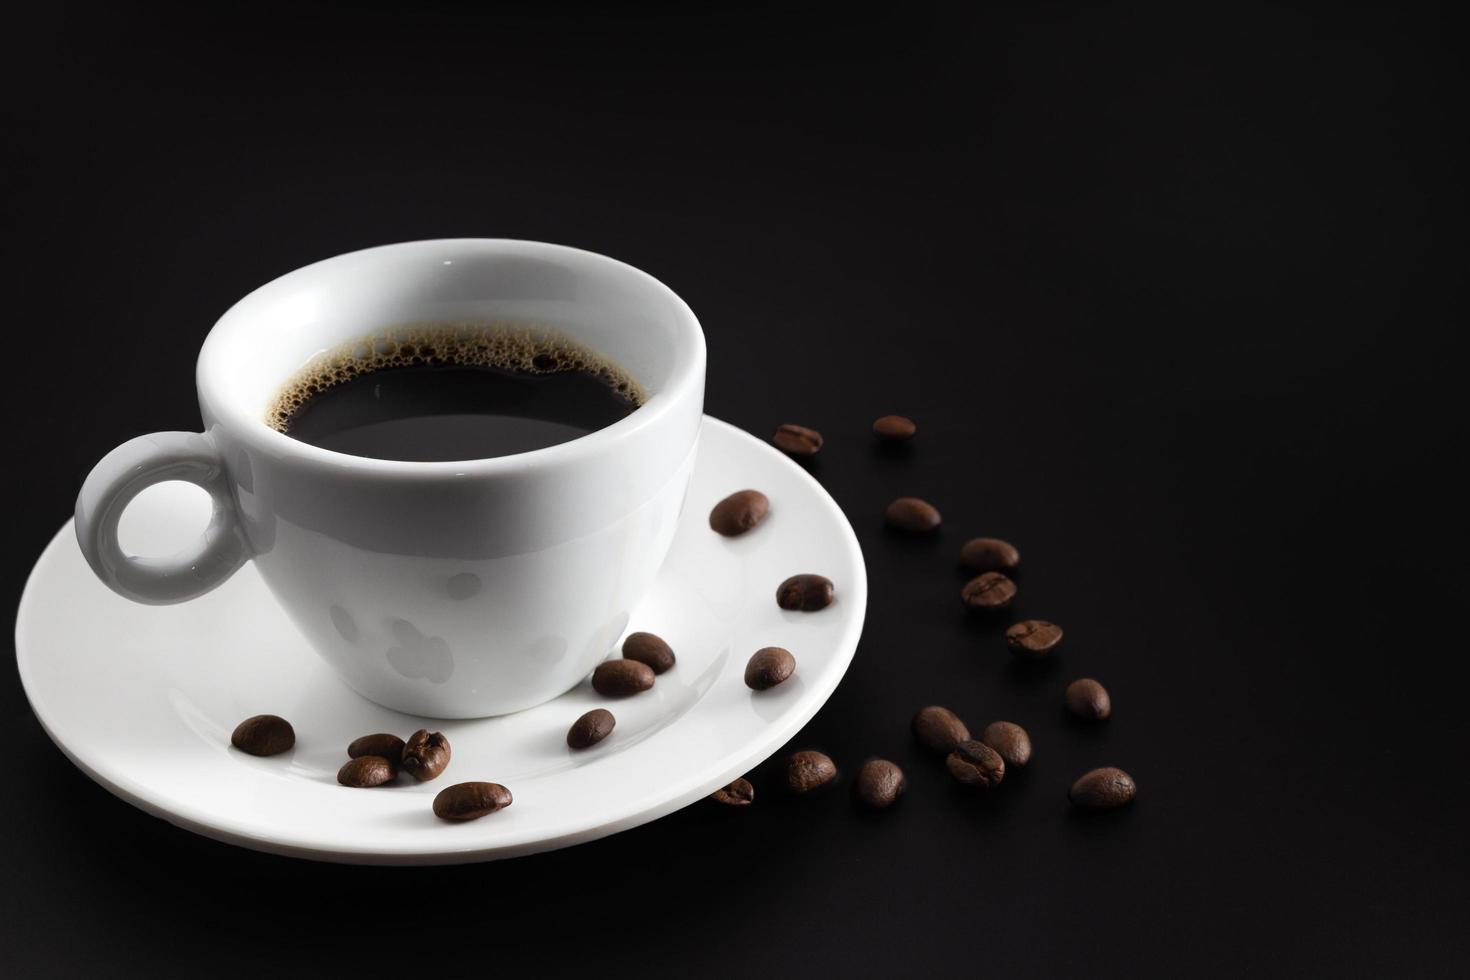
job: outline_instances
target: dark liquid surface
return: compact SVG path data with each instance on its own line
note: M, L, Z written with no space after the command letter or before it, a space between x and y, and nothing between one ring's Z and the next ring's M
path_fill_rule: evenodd
M482 459L526 452L570 441L618 421L637 408L598 376L575 370L536 374L485 366L435 364L389 368L364 374L314 394L291 415L286 432L291 437L322 448L363 457L409 461L444 461Z

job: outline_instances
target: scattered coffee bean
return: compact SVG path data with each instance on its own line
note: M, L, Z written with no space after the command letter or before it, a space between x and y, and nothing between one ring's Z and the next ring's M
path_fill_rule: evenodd
M897 442L906 440L912 437L916 431L916 425L911 419L898 415L888 415L878 418L872 425L873 433L883 440Z
M573 749L584 749L596 744L609 735L615 727L616 721L612 713L604 708L596 708L584 714L571 726L566 737L567 745Z
M1091 721L1103 721L1111 716L1111 703L1109 694L1100 682L1090 678L1081 678L1070 683L1064 692L1067 709L1080 718Z
M354 759L365 756L381 756L396 764L401 760L405 743L403 739L391 734L381 733L359 737L350 743L347 750L348 757Z
M250 717L240 723L234 730L231 737L231 744L242 751L255 756L271 756L285 752L294 746L295 738L294 730L290 723L279 716L264 714Z
M941 516L937 509L926 501L915 497L901 497L892 501L885 510L885 518L889 526L911 533L925 534L935 532L941 524Z
M985 611L998 610L1010 604L1017 592L1014 582L1000 572L986 572L966 583L962 590L962 600L968 608Z
M874 759L865 763L860 771L855 784L855 792L860 800L871 807L881 809L893 804L906 787L906 780L902 771L896 764L884 759Z
M1006 641L1011 652L1021 657L1031 659L1039 659L1045 656L1060 643L1064 633L1060 627L1048 622L1031 619L1012 624L1006 631Z
M783 581L778 588L776 595L778 605L784 609L810 612L820 610L831 604L834 597L834 584L824 576L813 574L797 574Z
M662 674L674 666L676 659L671 647L661 638L651 633L643 632L636 632L629 635L622 645L623 658L647 665L656 674Z
M1008 572L1013 571L1019 566L1020 560L1019 552L1013 545L1001 539L984 537L978 537L968 541L961 547L960 560L962 565L977 572L999 571Z
M367 788L379 786L395 780L397 776L397 766L387 758L376 755L363 755L352 759L341 767L337 775L337 780L341 785L357 788Z
M812 456L822 448L823 438L820 432L803 426L791 424L784 424L779 426L772 438L773 443L780 449L793 456Z
M422 729L415 732L406 742L402 755L401 766L418 781L429 781L439 776L447 766L451 757L450 745L446 737L440 732L431 733Z
M787 780L789 788L796 793L805 793L821 787L834 780L837 775L837 769L832 759L823 753L811 750L805 750L796 753L789 757L787 765Z
M598 665L592 676L592 686L598 693L608 697L620 697L632 695L652 688L655 682L655 671L647 665L635 660L608 660Z
M962 720L947 708L936 706L921 708L912 721L912 730L917 739L928 748L938 753L947 754L955 749L957 745L970 739L970 732Z
M737 806L743 806L751 804L754 798L754 789L752 784L744 778L737 778L729 784L711 794L711 799L723 804Z
M709 526L723 536L738 536L752 529L765 518L769 510L769 500L762 492L754 490L742 490L726 497L713 508L709 516Z
M449 786L437 794L432 804L434 814L441 819L456 821L465 821L479 818L510 806L513 801L511 792L503 785L489 782L466 782Z
M757 651L749 660L744 673L744 680L747 686L756 691L763 691L781 684L793 674L796 668L795 658L788 650L778 647L766 647Z
M1126 805L1134 800L1137 790L1136 783L1129 774L1115 767L1104 767L1088 771L1074 783L1069 792L1069 800L1076 806L1089 809L1109 809Z
M960 783L990 789L1001 782L1005 773L1005 762L1001 755L989 746L980 741L969 740L959 744L946 758L946 766L950 774Z
M1025 767L1031 758L1032 748L1028 733L1019 725L1005 721L995 721L986 727L981 736L980 741L997 752L1004 761L1007 768L1013 770Z

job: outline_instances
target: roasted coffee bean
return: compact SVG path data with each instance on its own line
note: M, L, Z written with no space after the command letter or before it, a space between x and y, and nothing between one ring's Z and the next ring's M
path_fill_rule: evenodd
M947 708L936 706L921 708L912 721L912 730L917 739L928 748L938 753L947 754L955 749L958 744L970 739L970 732L962 720Z
M743 806L751 804L754 798L754 789L752 784L744 778L737 778L729 784L711 794L711 799L723 804L737 806Z
M962 565L976 572L998 571L1009 572L1018 568L1020 561L1019 553L1013 545L1001 539L984 537L978 537L968 541L961 547L960 560Z
M437 794L432 805L434 814L439 818L452 821L465 821L479 818L510 806L513 801L511 792L502 785L490 782L466 782L449 786Z
M941 516L937 509L926 501L915 497L901 497L892 501L885 510L885 519L889 526L910 533L925 534L935 532L941 524Z
M279 716L264 714L250 717L240 723L234 730L231 737L231 744L242 751L255 756L271 756L285 752L294 746L295 738L294 730L290 723Z
M778 588L776 595L778 605L783 609L804 611L808 612L820 610L831 604L834 597L834 584L824 576L813 574L797 574L783 581Z
M384 733L361 736L350 743L347 750L348 757L354 759L365 756L381 756L396 764L401 760L405 744L404 740L395 735Z
M1111 703L1109 694L1102 684L1092 678L1081 678L1070 683L1064 692L1067 709L1080 718L1091 721L1103 721L1111 716Z
M592 686L598 693L608 697L620 697L632 695L652 688L655 682L655 671L646 664L635 660L622 659L605 661L597 666L592 677Z
M448 765L451 757L450 745L446 737L440 732L431 733L422 729L409 736L402 754L401 766L418 781L429 781L439 776Z
M988 611L998 610L1010 604L1017 592L1014 582L1000 572L986 572L966 583L962 590L962 600L969 609Z
M1025 767L1031 758L1032 748L1028 733L1019 725L1005 721L997 721L987 725L979 740L996 751L1004 761L1007 768L1013 770Z
M568 746L574 749L584 749L596 744L608 736L615 727L616 721L612 713L602 707L589 711L576 720L569 730L566 739Z
M811 750L805 750L796 753L789 757L787 765L787 780L789 788L796 793L805 793L825 785L837 777L837 769L832 759L823 753Z
M1045 656L1060 643L1064 633L1060 627L1046 621L1030 619L1012 624L1006 631L1006 641L1011 652L1021 657L1031 659L1039 659Z
M1089 771L1075 781L1069 792L1069 800L1078 807L1090 809L1109 809L1127 805L1134 800L1137 790L1136 783L1129 774L1115 767L1104 767Z
M636 632L629 635L623 643L622 652L624 658L645 664L656 674L662 674L674 666L676 661L674 653L668 644L661 638L651 633L643 632Z
M906 780L902 770L895 764L885 759L874 759L865 763L859 772L855 785L855 793L861 801L872 807L880 809L885 808L893 804L906 787Z
M341 767L337 775L337 780L341 785L357 788L367 788L379 786L395 780L397 776L397 766L387 758L376 755L363 755L352 759Z
M1005 775L1005 762L1001 755L989 746L980 741L969 740L959 744L946 758L946 766L950 774L962 784L989 789L1000 783Z
M779 426L772 438L773 443L782 450L792 456L812 456L822 448L823 438L820 432L799 425L785 424Z
M900 442L910 438L916 433L916 425L911 419L898 415L886 415L877 419L872 426L874 434L885 441Z
M709 526L723 536L738 536L752 529L765 518L769 510L769 501L765 494L755 490L742 490L726 497L713 508L709 516Z
M753 654L747 664L744 674L744 680L747 686L754 690L761 691L777 686L786 680L794 673L796 666L795 658L788 650L778 647L765 647Z

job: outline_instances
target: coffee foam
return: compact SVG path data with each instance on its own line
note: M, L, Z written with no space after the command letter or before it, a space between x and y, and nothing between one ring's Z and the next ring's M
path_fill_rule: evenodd
M391 368L435 364L489 367L534 374L580 371L599 378L636 407L647 401L644 389L627 371L600 353L549 328L492 323L440 322L399 325L343 344L313 356L275 395L266 412L266 423L280 432L288 432L292 417L313 395L368 373Z

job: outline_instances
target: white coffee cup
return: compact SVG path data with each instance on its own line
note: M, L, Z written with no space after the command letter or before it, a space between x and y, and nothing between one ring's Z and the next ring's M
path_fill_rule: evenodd
M163 432L132 439L109 454L90 472L76 503L76 530L83 554L101 580L127 599L154 604L180 602L212 590L249 559L312 646L351 687L375 702L406 712L439 717L476 717L511 712L547 701L576 685L615 644L671 545L693 466L702 416L706 350L699 323L689 307L665 285L631 266L590 252L544 243L489 239L453 239L387 245L327 259L280 277L239 300L214 326L200 352L196 378L205 433ZM608 357L639 381L649 397L635 412L607 427L565 443L516 455L463 462L403 462L345 455L295 440L266 424L267 410L285 382L320 352L400 323L470 320L550 328ZM196 483L213 497L212 520L194 548L166 559L127 556L116 538L120 514L142 488L169 479Z

